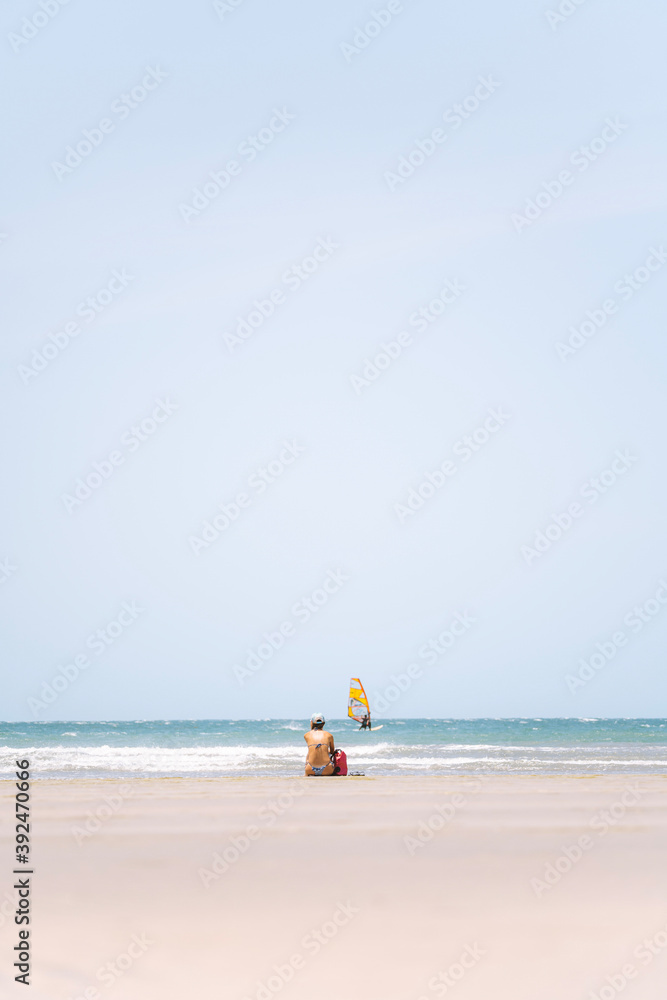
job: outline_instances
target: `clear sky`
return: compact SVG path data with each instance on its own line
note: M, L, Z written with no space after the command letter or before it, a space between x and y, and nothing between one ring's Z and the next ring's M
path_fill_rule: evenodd
M394 716L655 716L667 714L667 584L665 509L665 304L667 300L667 159L664 43L667 9L653 0L564 3L518 0L336 2L118 3L9 0L2 11L5 169L0 244L5 279L3 397L1 585L4 719L58 719L342 716L349 676L361 676L374 703L389 692Z

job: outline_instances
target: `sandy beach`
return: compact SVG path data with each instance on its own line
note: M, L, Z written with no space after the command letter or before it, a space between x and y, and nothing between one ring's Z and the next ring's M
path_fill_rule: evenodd
M259 778L36 781L33 787L34 875L33 902L34 998L145 1000L191 997L269 998L279 994L299 1000L314 990L325 1000L404 1000L451 995L466 1000L536 1000L557 997L607 1000L628 988L628 996L662 1000L667 969L667 877L663 860L667 827L667 789L663 777L477 777L465 778L353 778L332 780ZM0 933L5 956L16 942L9 880L11 783L2 782L4 855L6 860ZM21 987L7 980L5 994L22 996Z

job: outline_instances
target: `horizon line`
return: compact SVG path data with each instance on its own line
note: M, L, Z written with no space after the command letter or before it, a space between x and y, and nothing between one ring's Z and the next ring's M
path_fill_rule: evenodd
M283 716L279 717L243 717L239 718L217 717L119 719L36 719L0 720L0 725L35 724L109 724L114 723L135 724L151 722L173 723L192 722L271 722L304 721L308 724L310 720L305 717ZM464 717L444 716L408 716L398 717L378 716L382 722L433 721L461 722L492 721L508 722L515 721L569 721L592 722L631 721L667 721L667 716L632 716L628 717L612 716L583 717L579 716L552 716L544 715L539 717L533 716L468 716ZM332 716L329 720L338 722L353 721L347 716Z

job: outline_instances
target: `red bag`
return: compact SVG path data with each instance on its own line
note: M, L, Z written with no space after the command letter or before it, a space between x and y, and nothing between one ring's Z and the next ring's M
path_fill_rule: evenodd
M335 765L333 775L337 775L346 776L348 772L346 752L341 749L334 750L333 759Z

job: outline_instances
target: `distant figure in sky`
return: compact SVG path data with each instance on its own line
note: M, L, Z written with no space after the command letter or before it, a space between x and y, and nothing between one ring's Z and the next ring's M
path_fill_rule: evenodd
M305 776L326 776L334 774L333 756L334 752L334 739L331 733L324 730L325 718L321 713L316 713L311 716L310 730L303 735L308 746Z

